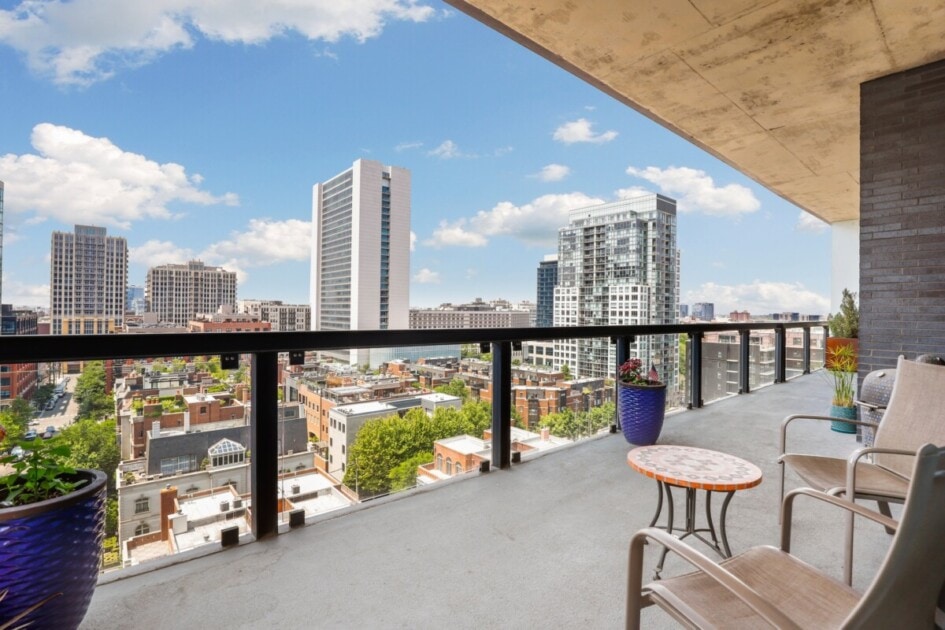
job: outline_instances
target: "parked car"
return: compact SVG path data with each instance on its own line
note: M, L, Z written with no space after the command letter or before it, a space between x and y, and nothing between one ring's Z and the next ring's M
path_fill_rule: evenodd
M16 445L11 449L10 454L18 459L22 458L24 455L24 450L20 445Z
M42 439L46 440L50 439L54 436L54 432L46 431L41 435Z
M37 431L32 429L30 429L24 434L23 439L29 441L35 440L37 437Z
M50 425L46 427L45 432L50 433L55 433L57 429L54 426Z

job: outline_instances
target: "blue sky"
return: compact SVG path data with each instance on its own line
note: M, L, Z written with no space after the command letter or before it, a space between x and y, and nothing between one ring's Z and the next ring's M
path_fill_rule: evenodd
M50 234L80 224L98 225L129 240L129 283L143 285L148 266L197 258L239 272L238 297L308 303L311 188L365 157L412 171L411 305L420 306L485 299L534 300L537 263L555 248L556 229L566 223L568 209L646 189L680 200L681 302L714 301L717 314L737 308L757 313L786 310L826 314L829 304L829 228L733 169L543 59L442 3L392 0L285 2L238 0L205 3L194 0L77 0L70 2L0 2L0 179L6 182L3 260L3 302L48 307Z

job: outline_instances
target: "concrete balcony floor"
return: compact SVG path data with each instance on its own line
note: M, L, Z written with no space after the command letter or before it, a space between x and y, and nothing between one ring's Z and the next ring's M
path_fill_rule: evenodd
M470 475L426 489L367 504L359 510L264 540L126 578L102 580L82 628L439 628L620 628L624 620L628 541L633 532L648 525L656 508L656 483L631 470L624 462L629 446L620 434L604 436L513 466L512 470ZM817 373L668 417L660 441L722 450L755 462L765 474L761 486L735 494L728 512L728 538L734 553L756 544L779 544L777 448L780 422L788 413L826 413L831 388L823 373ZM843 520L829 506L797 502L792 552L839 578L842 562ZM794 425L792 450L846 455L859 445L853 436L830 432L828 423L807 422ZM854 587L865 588L892 540L879 526L858 522ZM644 611L644 627L671 628L677 626L655 606ZM664 576L686 572L682 562L669 556ZM654 567L659 548L649 547L647 563ZM679 492L676 511L678 524L684 512ZM694 540L693 545L714 556L704 545ZM799 484L789 476L788 488Z

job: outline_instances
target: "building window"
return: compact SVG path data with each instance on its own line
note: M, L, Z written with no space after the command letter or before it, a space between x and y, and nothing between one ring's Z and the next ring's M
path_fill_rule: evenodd
M134 536L138 536L150 533L150 526L146 523L141 523L137 525L134 531Z
M149 501L148 497L141 497L135 500L135 514L146 513L150 511L149 505Z
M454 470L455 474L462 474L463 470L462 464L460 462L456 462Z
M446 463L446 469L445 471L447 475L451 475L452 473L452 462L451 458L447 458Z
M443 462L441 454L437 454L436 459L436 468L438 471L442 471L442 466Z

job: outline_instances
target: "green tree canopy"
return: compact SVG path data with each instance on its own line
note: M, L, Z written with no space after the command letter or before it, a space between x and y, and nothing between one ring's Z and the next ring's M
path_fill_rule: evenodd
M108 493L113 496L116 492L115 472L120 462L120 451L116 437L116 429L115 424L109 421L99 421L88 419L82 419L64 428L57 439L70 447L71 453L65 462L76 468L85 468L101 470L107 475Z
M99 420L114 413L114 401L105 393L105 376L104 363L100 361L94 361L86 364L82 374L77 379L74 397L79 407L78 418Z
M441 385L434 388L434 391L459 397L466 401L469 396L469 390L468 388L462 379L457 377L452 379L450 383L446 385Z
M360 429L348 453L344 484L362 494L378 494L390 491L392 487L391 475L395 468L424 453L432 453L435 440L464 434L479 435L492 422L488 404L477 402L468 402L460 409L448 407L437 409L431 418L420 407L409 410L403 417L391 416L367 421Z
M32 416L32 408L30 404L22 399L17 398L12 401L10 405L0 410L0 425L4 428L6 435L3 441L2 445L4 449L9 449L21 439L23 435L28 429L28 424Z
M430 463L434 457L432 452L422 452L402 462L394 467L389 474L390 484L391 490L395 492L411 488L416 485L417 473L418 467L424 464Z

